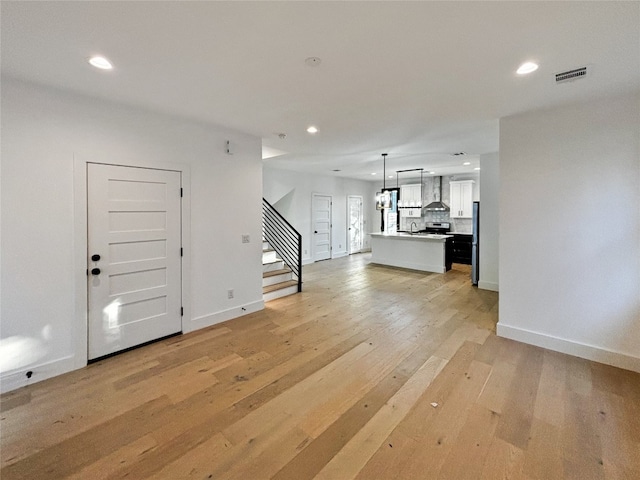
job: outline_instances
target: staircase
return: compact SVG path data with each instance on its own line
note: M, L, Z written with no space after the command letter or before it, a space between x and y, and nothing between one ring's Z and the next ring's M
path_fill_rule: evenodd
M293 294L298 292L298 281L293 279L293 271L286 265L282 259L278 258L276 252L270 246L268 242L263 241L263 254L262 258L263 268L263 300L267 302L274 299Z
M302 237L263 197L263 298L265 302L302 291Z

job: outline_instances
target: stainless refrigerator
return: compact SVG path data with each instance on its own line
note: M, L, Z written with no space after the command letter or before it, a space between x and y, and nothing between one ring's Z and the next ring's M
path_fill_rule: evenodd
M473 285L478 285L479 277L479 228L480 224L479 209L479 202L473 202L472 221L472 256L471 279Z

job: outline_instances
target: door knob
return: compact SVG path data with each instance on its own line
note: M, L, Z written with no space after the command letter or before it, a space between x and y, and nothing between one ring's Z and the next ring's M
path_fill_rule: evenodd
M319 232L317 230L313 232L316 234Z
M101 257L99 254L95 254L91 256L91 260L95 262L99 261Z
M94 275L99 275L101 272L102 271L98 268L94 268L91 270L91 274Z

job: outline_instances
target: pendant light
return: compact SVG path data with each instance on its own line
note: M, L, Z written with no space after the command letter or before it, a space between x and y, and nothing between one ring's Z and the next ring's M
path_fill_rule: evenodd
M391 204L391 198L389 193L386 189L386 159L387 153L382 153L383 161L383 187L382 192L376 195L376 209L381 210L386 208L390 208Z

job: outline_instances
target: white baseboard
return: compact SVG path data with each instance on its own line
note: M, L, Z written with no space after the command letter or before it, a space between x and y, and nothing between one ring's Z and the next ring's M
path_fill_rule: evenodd
M479 281L478 284L478 288L497 292L499 291L498 284L499 283L489 282Z
M69 356L39 364L31 365L22 369L0 374L0 393L4 393L54 377L77 369L74 356ZM29 379L26 374L29 370L33 373Z
M308 265L314 263L314 260L311 258L306 258L302 260L302 265Z
M345 251L340 251L342 252L337 252L332 255L332 259L334 259L342 257L348 256L348 253Z
M251 303L234 307L229 309L214 313L194 318L190 321L184 322L183 327L183 333L187 333L211 326L229 320L262 310L264 309L264 300L260 300Z
M503 337L555 351L594 361L637 372L640 372L640 358L634 357L624 353L607 350L594 346L580 343L527 330L503 324L498 321L497 328L497 335Z

